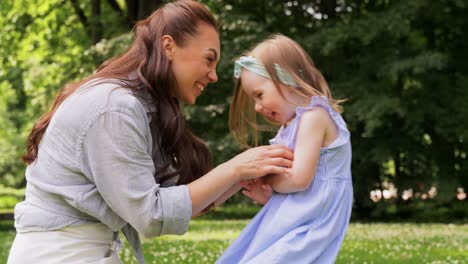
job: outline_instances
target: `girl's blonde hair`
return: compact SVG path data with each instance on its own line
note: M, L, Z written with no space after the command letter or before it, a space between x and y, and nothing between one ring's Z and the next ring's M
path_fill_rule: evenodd
M321 73L315 66L311 58L297 42L281 34L274 34L265 40L259 43L250 51L244 53L244 56L251 56L260 60L264 65L271 77L279 93L285 98L283 91L280 88L282 84L275 69L275 64L277 64L289 73L300 87L292 90L298 95L307 98L314 96L325 96L328 100L331 106L336 112L341 113L343 108L339 105L345 100L337 100L333 99L326 81ZM240 77L236 82L233 99L231 104L229 116L229 124L230 130L236 141L244 147L249 147L252 145L258 145L258 137L259 131L271 130L271 126L267 125L259 125L257 122L257 113L255 112L253 100L248 96L242 88L242 81ZM266 120L271 124L276 124L270 120Z

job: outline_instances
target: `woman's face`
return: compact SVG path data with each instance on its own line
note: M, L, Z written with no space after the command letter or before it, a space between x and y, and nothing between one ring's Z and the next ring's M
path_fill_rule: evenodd
M216 67L220 57L220 45L218 33L213 27L205 23L200 23L197 28L197 33L193 36L189 36L183 47L174 43L171 48L169 55L172 60L171 66L176 79L177 85L176 89L173 94L178 99L188 104L194 104L197 98L203 91L208 84L217 81Z

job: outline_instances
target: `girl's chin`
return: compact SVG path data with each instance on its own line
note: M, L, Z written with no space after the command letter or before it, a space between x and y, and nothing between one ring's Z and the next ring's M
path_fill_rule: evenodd
M265 117L272 122L278 123L282 125L283 125L283 124L282 120L281 120L277 118L269 117Z
M283 119L279 116L275 116L270 119L275 120L273 121L277 122L283 125L284 124L284 120L281 120Z

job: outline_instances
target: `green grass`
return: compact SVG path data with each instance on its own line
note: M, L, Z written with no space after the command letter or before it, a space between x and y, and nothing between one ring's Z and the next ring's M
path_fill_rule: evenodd
M393 223L351 223L344 244L335 263L396 263L400 264L411 263L468 263L468 224L425 224L403 223L399 224ZM190 222L189 232L181 236L166 236L148 240L144 240L143 246L147 263L213 263L230 243L239 233L249 220L217 220L208 218L196 219ZM9 248L14 237L14 232L11 221L0 221L0 263L6 263ZM124 263L136 263L127 244L120 253Z
M0 221L0 263L6 263L8 257L8 253L15 235L15 231L13 225L13 221L8 221L2 220L4 221Z
M408 263L468 263L468 224L425 224L403 223L399 224L379 223L368 224L352 223L348 231L343 247L337 259L337 263L396 263L401 264Z

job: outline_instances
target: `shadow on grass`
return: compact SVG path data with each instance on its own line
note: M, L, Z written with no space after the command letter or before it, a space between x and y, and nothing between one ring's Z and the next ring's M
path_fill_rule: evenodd
M462 201L458 200L447 202L441 202L437 200L420 200L408 202L402 202L399 204L392 200L375 203L372 207L359 209L354 206L351 220L354 222L358 221L363 222L385 222L392 223L409 222L418 223L422 222L427 223L441 223L445 224L450 223L460 223L458 224L468 223L468 204L466 200Z
M234 204L229 205L223 205L213 210L206 214L199 217L198 219L217 220L226 220L249 219L253 218L256 214L263 207L256 205Z
M8 231L15 230L14 225L14 221L12 220L0 220L0 231Z

